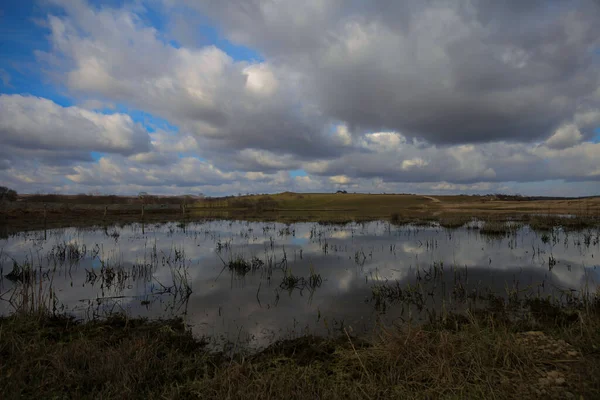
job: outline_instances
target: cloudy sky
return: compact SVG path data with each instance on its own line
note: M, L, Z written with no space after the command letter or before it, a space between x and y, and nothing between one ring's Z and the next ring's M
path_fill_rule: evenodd
M81 0L4 0L0 5L0 183L21 192L98 193L204 193L212 195L290 191L329 191L341 188L357 192L466 193L498 192L549 195L600 195L600 4L595 0L369 0L158 0L88 2Z

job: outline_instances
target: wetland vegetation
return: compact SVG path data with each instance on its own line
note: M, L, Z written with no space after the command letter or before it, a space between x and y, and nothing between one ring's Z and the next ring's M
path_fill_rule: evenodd
M476 207L473 199L407 197L401 208L379 198L381 208L368 217L359 204L365 200L342 194L286 200L294 194L282 194L257 208L250 199L227 210L241 219L202 215L192 204L175 222L156 221L150 212L132 222L116 224L110 218L86 224L47 221L46 229L6 229L0 244L0 378L3 398L39 397L40 392L49 398L581 398L600 397L600 306L599 277L600 229L595 199L581 200L567 213L561 200L546 200L553 205L513 211L514 200L485 200ZM298 204L330 216L321 222L289 221L300 210ZM295 211L282 212L288 201L294 202Z

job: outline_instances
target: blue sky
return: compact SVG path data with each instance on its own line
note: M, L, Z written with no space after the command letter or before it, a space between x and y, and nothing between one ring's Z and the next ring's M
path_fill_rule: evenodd
M25 93L50 99L63 106L71 106L77 104L76 99L69 95L67 90L54 82L43 71L34 52L51 50L47 37L48 30L43 21L48 14L59 15L64 14L60 7L53 7L44 1L36 1L6 0L0 7L0 67L10 75L9 85L2 85L2 93ZM198 43L202 45L215 45L237 61L263 61L258 52L247 47L233 44L219 33L218 29L202 16L196 13L192 16L200 23L197 27ZM144 4L144 11L138 14L144 22L154 27L165 36L169 34L169 17L161 13L164 8L152 3ZM116 111L126 112L139 123L147 123L152 130L152 124L167 124L169 122L138 110L127 109L123 104L116 104ZM92 7L121 7L130 3L126 1L94 1L89 3ZM175 47L180 46L177 40L173 39L167 42ZM102 112L113 112L114 110L101 109Z
M70 96L67 89L58 84L41 70L35 51L48 51L50 47L47 39L48 31L42 20L49 12L55 15L63 15L62 10L58 7L52 7L43 2L10 0L2 6L0 29L1 49L0 68L8 73L10 81L6 84L1 83L1 93L12 94L27 94L45 98L65 107L77 105L82 99ZM248 61L261 62L262 58L259 53L244 46L235 45L222 36L216 27L196 12L192 17L201 22L197 27L198 41L200 45L215 45L237 61ZM178 127L165 119L120 103L112 103L110 107L95 108L99 113L110 114L117 112L129 115L136 123L140 123L150 133L160 129L177 133ZM154 4L144 4L144 11L138 14L145 23L154 27L168 37L169 31L168 17L161 13L163 8ZM129 5L127 1L95 1L88 3L94 7L121 7ZM90 155L96 161L103 157L106 153L91 150ZM175 39L167 40L169 45L179 48L181 44ZM292 171L292 176L303 176L307 174L303 171Z
M468 14L454 2L421 5L407 11L400 4L381 9L376 2L358 8L354 2L301 4L289 0L252 8L242 2L124 1L6 1L0 5L0 140L0 180L23 192L147 192L170 193L197 191L212 194L286 191L329 191L341 187L360 192L482 193L500 191L533 194L595 194L600 176L600 94L598 4L584 0L550 13L541 5L532 6L531 15L514 8L498 14L491 2L480 1L478 13ZM574 11L581 34L574 38L567 14ZM547 30L547 35L513 27L517 20L523 25ZM553 32L552 45L557 54L539 52ZM479 17L492 22L482 27Z

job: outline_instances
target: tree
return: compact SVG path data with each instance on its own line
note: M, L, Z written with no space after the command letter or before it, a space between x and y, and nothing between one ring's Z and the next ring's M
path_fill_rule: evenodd
M16 191L7 187L1 186L0 187L0 201L16 201L18 196Z

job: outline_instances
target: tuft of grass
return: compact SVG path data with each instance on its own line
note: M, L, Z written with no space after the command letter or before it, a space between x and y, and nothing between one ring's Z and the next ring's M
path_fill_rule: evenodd
M239 276L244 276L252 270L252 264L241 256L238 256L233 259L229 261L227 265L229 270L233 272Z
M488 235L506 235L513 231L514 231L514 227L510 226L508 223L499 221L485 221L483 225L480 230L480 233Z
M256 271L264 266L264 261L255 256L250 260L246 260L241 254L232 259L226 264L230 271L234 272L237 276L244 276L248 273L252 271Z
M457 215L453 216L443 217L439 220L440 227L441 226L448 229L454 229L462 227L468 223L472 221L472 219L470 216L462 215Z

